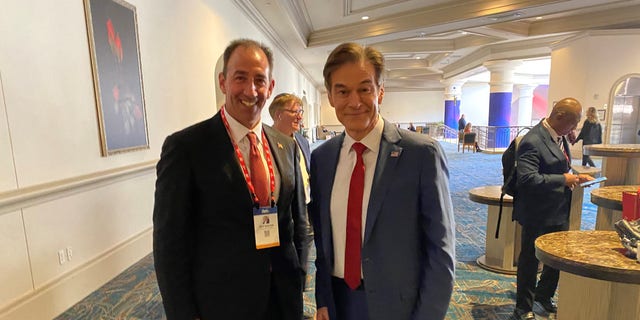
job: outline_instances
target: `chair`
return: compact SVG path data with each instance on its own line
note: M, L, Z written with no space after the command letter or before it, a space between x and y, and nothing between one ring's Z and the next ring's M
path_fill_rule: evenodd
M465 148L466 147L471 147L474 153L476 152L476 134L475 132L471 132L469 133L463 133L462 151L464 154Z
M463 131L459 131L458 134L458 142L457 146L458 152L460 152L460 148L462 144L463 146L463 141L464 135Z

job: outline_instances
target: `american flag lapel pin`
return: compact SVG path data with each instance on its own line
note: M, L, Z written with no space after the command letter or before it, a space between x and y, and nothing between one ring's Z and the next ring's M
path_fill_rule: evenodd
M278 141L277 145L279 149L283 149L283 145L279 142Z
M399 151L391 151L390 156L390 157L395 158L399 157L400 153Z

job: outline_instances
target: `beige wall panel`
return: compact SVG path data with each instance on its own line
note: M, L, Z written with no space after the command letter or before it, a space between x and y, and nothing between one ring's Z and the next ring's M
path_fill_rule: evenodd
M411 122L435 122L442 121L444 114L444 96L443 91L424 91L422 92L386 92L380 109L383 117L392 122L400 122L404 123Z
M26 245L23 229L23 224L20 212L18 211L0 215L0 262L0 294L0 306L3 306L12 300L29 292L32 288L32 284Z
M13 162L13 155L11 147L11 143L9 134L8 121L4 100L2 81L2 74L0 68L0 192L11 190L16 188L16 183L15 170Z
M39 287L121 243L152 225L153 198L155 174L135 178L24 209L25 226L32 263L35 288ZM61 265L58 261L57 251L70 246L73 250L73 259Z

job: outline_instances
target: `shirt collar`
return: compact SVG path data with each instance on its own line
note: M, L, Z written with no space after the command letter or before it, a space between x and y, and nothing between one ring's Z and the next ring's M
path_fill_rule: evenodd
M345 132L345 138L342 146L346 146L350 151L352 146L355 142L359 142L363 144L370 150L375 153L378 153L380 147L380 143L384 127L384 122L381 116L378 115L377 123L371 131L360 141L356 141Z
M547 120L547 118L544 118L542 122L543 126L547 129L551 136L554 142L556 143L558 142L558 138L563 136L558 135L556 131L551 127Z
M236 142L234 143L238 143L251 131L255 133L259 142L262 143L262 123L260 119L254 128L250 129L243 125L227 112L224 106L225 111L224 111L228 122L231 133L232 140Z

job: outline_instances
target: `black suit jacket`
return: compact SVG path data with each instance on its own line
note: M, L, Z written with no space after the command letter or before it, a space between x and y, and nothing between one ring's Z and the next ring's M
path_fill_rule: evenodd
M263 319L267 312L270 293L277 287L280 296L291 302L283 303L282 308L297 308L302 306L301 286L304 276L303 262L307 261L308 248L303 244L309 241L309 225L305 212L304 201L298 198L301 181L295 145L291 139L266 126L262 126L281 178L279 197L277 201L280 239L280 247L256 250L252 211L253 203L229 136L219 113L213 117L169 136L164 143L160 160L157 165L157 177L153 218L154 226L154 254L157 279L168 319ZM286 279L282 283L273 279Z
M551 136L548 130L541 123L535 126L523 137L518 146L517 154L518 158L517 169L517 177L518 193L514 200L514 219L519 221L522 225L543 226L561 225L568 221L571 199L571 189L565 186L565 179L563 174L567 172L570 164L565 156ZM563 136L563 143L569 159L571 159L569 145Z

